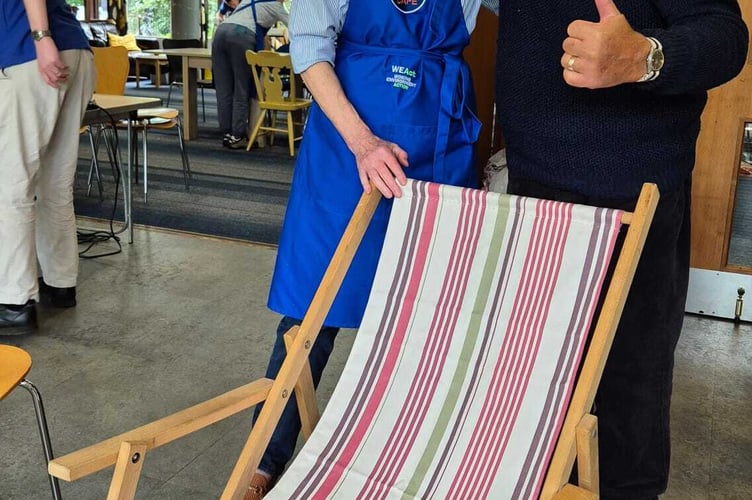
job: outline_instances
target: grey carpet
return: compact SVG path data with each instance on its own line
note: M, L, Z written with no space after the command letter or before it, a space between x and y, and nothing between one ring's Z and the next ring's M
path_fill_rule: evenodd
M186 144L193 176L189 191L184 188L181 161L176 130L149 132L148 203L143 200L143 179L134 179L138 184L133 184L133 216L135 224L140 224L272 244L277 243L289 191L294 159L289 156L284 138L278 137L274 145L261 149L255 148L249 151L223 149L216 119L216 101L213 91L207 91L205 95L206 103L206 121L201 121L201 107L199 95L199 138ZM114 177L102 145L99 153L105 200L100 200L96 184L88 197L86 177L89 170L90 148L86 137L82 136L77 180L74 194L76 214L102 219L109 219L112 212L115 189ZM138 90L129 82L125 94L161 97L166 102L168 89L164 85L160 90L148 85ZM182 109L181 88L173 89L170 105ZM118 193L115 219L123 221L122 194ZM121 146L125 144L125 134L120 133Z

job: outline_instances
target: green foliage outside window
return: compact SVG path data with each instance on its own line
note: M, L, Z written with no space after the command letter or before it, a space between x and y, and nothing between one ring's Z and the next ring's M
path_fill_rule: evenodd
M129 32L138 35L161 37L169 37L171 32L171 18L170 13L171 5L170 0L129 0L127 3L127 12Z

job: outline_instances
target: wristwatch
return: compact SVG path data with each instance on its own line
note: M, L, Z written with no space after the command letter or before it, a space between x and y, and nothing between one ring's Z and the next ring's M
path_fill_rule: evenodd
M652 37L646 37L651 45L651 48L646 59L646 73L637 82L646 82L655 80L659 75L664 63L664 57L662 45L658 40Z
M52 35L51 31L49 30L31 30L32 38L37 42L41 40L46 37L51 37Z

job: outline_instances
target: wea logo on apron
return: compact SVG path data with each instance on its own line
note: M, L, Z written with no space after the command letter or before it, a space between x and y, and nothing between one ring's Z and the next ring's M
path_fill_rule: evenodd
M413 13L421 9L425 5L426 0L391 0L393 5L399 10L404 13L408 14Z

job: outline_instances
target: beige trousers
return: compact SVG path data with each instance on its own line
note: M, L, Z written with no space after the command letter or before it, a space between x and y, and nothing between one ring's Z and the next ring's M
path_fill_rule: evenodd
M46 283L58 287L75 287L78 273L78 250L73 202L73 184L78 156L80 122L95 85L95 73L92 54L85 50L69 50L60 53L70 72L67 83L56 89L47 85L38 71L36 60L0 70L0 304L24 304L30 299L38 299L37 258Z

